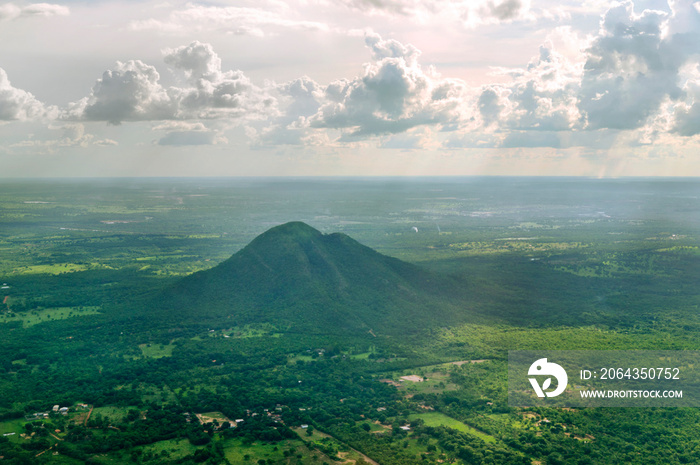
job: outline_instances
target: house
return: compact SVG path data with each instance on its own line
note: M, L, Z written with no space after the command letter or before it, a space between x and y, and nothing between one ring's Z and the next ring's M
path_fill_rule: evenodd
M61 406L57 405L54 405L52 409L53 412L57 412L59 411L59 407Z
M302 424L301 427L302 429L306 429L308 428L308 424Z
M406 431L410 431L410 427L408 426L401 426L400 429Z

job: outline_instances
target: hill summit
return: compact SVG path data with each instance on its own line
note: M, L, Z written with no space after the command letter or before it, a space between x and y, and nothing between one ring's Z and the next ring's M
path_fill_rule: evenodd
M259 236L233 256L211 269L195 273L183 279L159 297L159 306L173 316L203 320L226 319L226 324L271 323L284 330L331 334L367 332L394 334L418 331L432 325L453 323L461 319L459 306L455 299L454 284L449 278L437 276L414 265L381 254L341 233L325 234L302 222L290 222L270 229Z

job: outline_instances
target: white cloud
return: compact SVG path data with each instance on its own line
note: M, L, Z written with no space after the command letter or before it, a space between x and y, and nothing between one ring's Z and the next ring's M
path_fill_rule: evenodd
M230 34L243 35L264 36L266 31L282 29L328 30L327 25L319 22L289 19L293 14L286 5L279 3L274 3L274 10L248 7L221 7L190 3L185 8L171 11L167 18L161 19L153 18L131 22L129 28L136 31L147 30L153 30L167 33L180 32L193 32L217 30Z
M503 130L512 129L548 130L562 131L575 128L580 117L576 104L581 72L581 67L567 60L554 49L550 42L540 47L539 56L530 62L526 68L505 70L500 71L512 77L512 82L485 86L478 99L477 106L484 126L495 126Z
M698 32L698 14L687 1L672 3L673 14L648 9L637 15L631 0L611 7L601 22L600 32L589 49L579 96L579 105L589 128L635 129L644 126L650 118L659 111L666 100L677 101L683 98L684 93L679 82L679 70L690 60L697 60L697 54L700 50L700 36ZM696 27L688 27L689 23Z
M93 134L86 133L84 125L79 123L70 123L58 125L49 125L48 129L52 131L60 131L61 135L56 138L40 139L30 138L12 145L13 148L30 148L39 153L54 153L58 148L75 147L86 148L92 145L104 147L113 146L117 146L119 142L109 139L96 139Z
M57 110L53 107L47 107L39 101L30 93L12 86L5 71L0 67L0 121L8 121L17 120L22 121L53 116Z
M185 72L189 88L172 88L170 93L177 102L183 115L189 118L210 118L267 115L274 111L275 100L253 84L241 71L221 71L221 60L210 45L195 41L189 45L165 51L165 62L170 65Z
M213 145L229 143L227 139L217 131L209 129L201 122L175 121L167 121L153 127L153 131L164 131L168 132L157 141L158 145L171 146Z
M210 45L194 41L190 45L164 51L166 63L185 73L186 85L181 87L173 86L166 88L161 85L160 76L155 67L136 60L123 63L117 62L114 69L106 71L94 86L90 96L72 104L63 115L64 119L96 121L106 121L112 124L119 124L125 121L141 121L232 118L253 118L274 114L276 101L263 90L253 85L241 71L221 71L221 61Z
M683 89L687 97L686 101L675 106L673 116L674 118L672 130L683 136L692 136L700 134L700 77L697 79L687 81Z
M164 136L158 141L158 145L171 146L185 146L208 145L214 145L220 143L228 143L227 139L219 137L215 132L209 131L173 131Z
M472 28L484 25L507 23L515 21L532 21L539 17L548 18L558 18L562 16L557 10L543 9L532 11L529 0L438 0L431 2L427 2L419 0L338 0L343 4L352 9L372 15L401 16L409 18L417 23L424 23L429 22L445 24L459 23L465 27Z
M255 146L259 147L273 145L304 145L315 144L318 139L312 135L316 130L310 128L308 118L315 114L320 107L324 96L324 88L308 77L304 76L277 87L278 98L280 105L284 107L284 111L271 121L268 126L250 132Z
M70 10L67 6L47 3L37 3L24 6L18 6L12 3L7 3L0 5L0 21L7 20L14 20L19 18L36 17L67 16L70 14Z
M418 62L419 51L414 47L405 45L393 40L385 40L375 34L366 36L366 44L371 50L375 61L366 65L362 75L351 80L341 80L333 82L325 88L325 102L316 114L309 118L310 126L318 128L344 129L343 138L348 140L354 138L382 134L403 132L415 126L428 125L442 125L449 126L457 123L463 119L463 106L466 86L462 81L445 79L440 76L431 68L423 69Z
M33 17L35 16L40 17L63 16L68 16L70 12L69 8L63 5L44 3L35 3L22 8L21 16L29 17Z
M102 78L97 80L93 88L91 95L70 106L67 119L82 119L90 121L106 121L112 124L119 124L124 121L133 121L171 119L177 117L177 106L167 91L159 83L160 76L155 67L146 64L138 60L132 60L125 63L117 62L113 70L104 71Z

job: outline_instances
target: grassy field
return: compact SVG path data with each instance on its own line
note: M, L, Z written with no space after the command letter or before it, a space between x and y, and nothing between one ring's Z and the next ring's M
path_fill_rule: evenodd
M12 271L12 274L45 274L56 275L68 273L88 270L90 265L70 263L62 263L60 264L34 265L17 268Z
M433 371L430 367L425 367L421 369L403 372L399 377L404 376L410 377L415 376L428 378L421 381L411 381L416 378L404 379L400 381L401 386L400 390L408 394L429 393L439 393L458 389L457 385L449 381L449 373L445 370L437 370Z
M120 421L125 418L130 407L105 406L101 407L95 407L90 417L93 418L98 414L108 418L113 421Z
M367 461L372 460L359 452L349 447L345 444L332 436L314 429L309 437L308 430L300 428L293 428L303 440L309 442L314 445L315 453L319 455L319 460L324 460L323 458L333 464L334 458L341 459L338 461L351 465L360 459Z
M262 460L271 460L276 463L285 463L297 465L318 465L324 463L335 463L331 458L317 450L312 450L299 440L289 440L281 441L276 444L270 444L259 442L248 444L239 439L230 439L226 440L222 440L226 459L233 464L243 464L248 463L255 464ZM350 461L348 465L353 464Z
M139 347L145 357L153 358L172 357L172 352L176 345L170 344L166 345L160 344L149 344L140 344Z
M23 419L16 419L14 420L7 420L0 423L0 435L3 435L11 433L16 433L11 436L7 436L7 438L13 441L20 441L19 435L25 432L24 425L27 421Z
M6 313L0 314L0 323L4 323L21 321L24 328L30 327L37 324L53 321L60 320L89 315L99 314L99 307L91 306L93 307L61 307L36 310L32 310L28 312L16 313Z
M495 438L459 421L439 412L429 412L427 413L423 413L410 415L409 419L413 420L418 418L423 420L426 426L433 426L431 427L444 426L473 435L487 442L496 442Z
M194 454L198 448L194 446L186 439L172 439L167 441L161 441L145 446L141 449L144 455L150 454L154 457L160 457L169 461L175 461L187 455Z

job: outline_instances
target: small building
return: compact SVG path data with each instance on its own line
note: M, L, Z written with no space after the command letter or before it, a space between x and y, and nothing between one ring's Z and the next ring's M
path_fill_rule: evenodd
M52 409L53 412L58 412L60 407L59 405L54 405Z
M66 415L68 413L69 409L68 407L63 407L59 409L59 412L64 415Z
M306 424L302 424L301 427L303 429L307 429L308 427L308 425Z
M406 431L410 431L410 427L408 426L401 426L400 429Z

